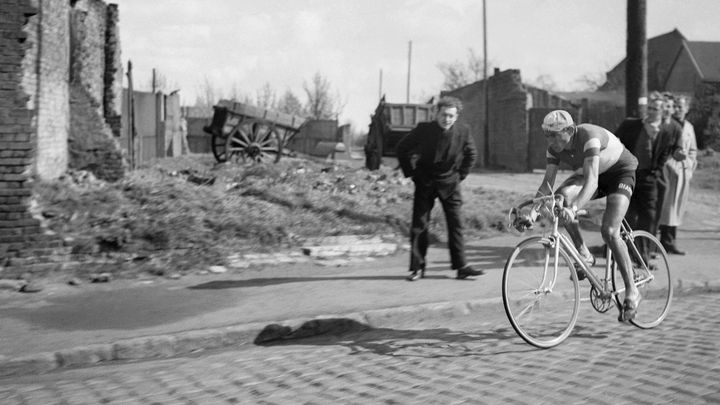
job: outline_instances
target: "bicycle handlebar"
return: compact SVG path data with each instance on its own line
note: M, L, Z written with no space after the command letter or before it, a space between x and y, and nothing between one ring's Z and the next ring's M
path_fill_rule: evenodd
M561 194L550 194L552 195L538 197L524 201L516 207L512 207L508 213L508 229L517 231L522 233L526 230L531 229L538 218L542 217L556 221L558 215L564 204L564 196ZM577 210L576 218L582 215L589 215L586 209ZM520 215L521 211L528 206L532 206L527 215Z

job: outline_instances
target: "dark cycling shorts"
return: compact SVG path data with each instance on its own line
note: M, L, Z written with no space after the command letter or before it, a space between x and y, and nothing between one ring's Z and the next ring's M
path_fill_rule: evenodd
M600 174L598 178L598 189L591 199L596 199L617 193L625 195L630 199L632 195L635 185L635 170L630 170L624 169L614 170L611 168L607 172ZM569 185L582 185L584 181L584 176L580 173L575 173L563 182L559 188L562 188Z

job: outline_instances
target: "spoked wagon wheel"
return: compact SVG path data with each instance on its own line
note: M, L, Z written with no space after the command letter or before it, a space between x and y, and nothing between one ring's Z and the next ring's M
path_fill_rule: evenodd
M225 160L235 162L277 162L280 160L283 145L282 140L274 124L263 120L245 119L236 126L228 135L225 141Z
M223 136L213 133L211 141L211 149L214 156L217 161L221 163L227 161L226 150L226 145L227 137Z

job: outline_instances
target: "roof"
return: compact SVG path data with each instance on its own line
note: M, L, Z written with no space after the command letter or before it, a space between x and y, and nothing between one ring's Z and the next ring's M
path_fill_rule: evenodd
M675 29L673 31L648 39L647 44L648 88L658 89L663 87L671 73L681 51L685 47L693 60L698 70L698 75L705 81L720 81L720 42L687 41L679 30ZM624 83L625 68L626 60L625 58L607 73L609 82L616 76ZM606 83L600 88L606 90L614 87L613 83Z
M702 79L708 81L720 81L720 42L710 42L688 41L687 46L700 72Z
M625 96L624 92L616 91L584 91L580 92L560 92L559 95L573 102L579 102L586 98L588 101L603 102L618 105L623 105L625 102Z

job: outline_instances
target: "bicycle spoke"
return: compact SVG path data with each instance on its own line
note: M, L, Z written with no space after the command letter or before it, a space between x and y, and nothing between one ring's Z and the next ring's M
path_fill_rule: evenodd
M650 233L643 231L632 231L632 237L633 243L628 243L628 248L633 266L633 280L641 295L642 299L639 305L635 319L630 322L641 328L651 328L661 323L668 313L672 298L672 283L667 256L659 241ZM619 303L624 301L624 285L619 270L613 273L613 284L618 293Z
M579 292L576 278L568 277L572 270L567 254L561 251L557 264L554 251L547 242L539 237L531 237L516 247L506 264L503 276L503 301L507 316L516 332L527 342L535 346L543 348L551 347L560 343L571 333L577 319L579 304Z

